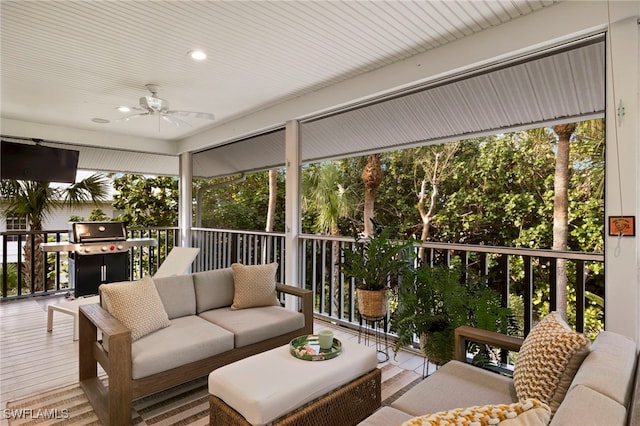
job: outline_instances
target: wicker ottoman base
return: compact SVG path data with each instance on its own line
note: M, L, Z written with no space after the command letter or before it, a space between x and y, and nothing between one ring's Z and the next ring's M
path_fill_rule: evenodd
M381 406L381 373L379 369L374 370L319 398L274 421L271 425L286 426L344 426L355 425L363 420ZM252 426L239 413L216 396L210 395L210 426Z

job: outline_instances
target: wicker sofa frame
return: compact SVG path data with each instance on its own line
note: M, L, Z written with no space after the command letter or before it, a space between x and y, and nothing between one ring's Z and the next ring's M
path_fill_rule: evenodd
M98 304L82 305L79 312L79 382L98 417L104 425L126 425L131 424L132 401L206 375L215 369L244 358L289 343L292 339L301 335L313 333L313 295L311 291L277 283L275 291L297 297L302 301L300 307L304 317L304 327L282 335L232 350L140 379L132 379L131 331ZM104 385L102 379L98 377L98 363L108 375L108 386ZM98 330L109 339L109 349L107 353L98 337Z

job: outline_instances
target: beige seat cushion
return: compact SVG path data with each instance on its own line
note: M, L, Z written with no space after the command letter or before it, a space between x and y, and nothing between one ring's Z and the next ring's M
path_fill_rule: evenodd
M277 262L263 265L244 265L237 263L231 265L233 273L234 281L234 296L231 308L233 310L272 305L279 305L276 295L276 283L275 276L278 266Z
M383 406L358 424L357 426L381 426L398 425L412 418L413 416L391 407L387 406Z
M392 407L415 416L463 407L500 403L509 404L518 401L513 383L510 378L468 364L453 360L440 367L435 373L425 379L392 403Z
M514 366L514 385L519 399L535 398L549 405L553 414L561 403L578 369L589 351L590 343L589 339L583 335L572 330L557 312L552 312L542 319L530 332L523 343Z
M137 379L159 373L225 352L233 349L233 334L194 315L177 318L171 321L171 326L157 331L141 338L132 344L132 379Z
M304 326L304 315L300 313L278 306L268 306L232 311L229 307L210 310L200 314L201 317L233 333L235 341L235 347L242 347L254 343L262 341L303 328Z
M452 425L460 425L467 424L477 426L493 425L514 426L546 426L550 419L550 411L548 406L534 399L529 399L510 404L497 404L459 408L417 417L404 422L401 426L428 426L437 425L441 426Z
M146 276L137 282L125 282L100 285L99 289L105 308L131 331L132 342L152 332L170 325L170 320L151 276Z

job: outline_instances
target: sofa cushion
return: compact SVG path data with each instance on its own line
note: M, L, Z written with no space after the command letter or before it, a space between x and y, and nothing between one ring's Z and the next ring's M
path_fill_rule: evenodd
M158 278L153 278L156 288L166 310L169 318L172 319L188 315L195 315L196 311L196 298L193 280L191 274L186 275L180 275Z
M192 274L195 288L196 298L196 310L198 314L207 310L230 306L233 302L234 292L234 282L232 268L225 268L200 272Z
M147 335L132 344L132 376L134 380L145 377L228 351L233 349L233 334L197 316L193 315L177 318L171 321L171 326Z
M304 327L304 316L300 313L277 306L269 306L239 310L233 310L229 307L207 311L200 314L201 317L233 333L235 338L235 347L241 347L294 331Z
M548 406L535 399L530 399L510 404L497 404L478 406L459 408L421 416L405 421L401 426L438 425L458 425L467 424L477 426L485 425L524 426L546 426L550 418L550 411Z
M387 406L383 406L368 417L358 424L358 426L383 426L398 425L407 420L411 419L413 416L391 407Z
M626 408L613 400L598 392L583 385L579 385L572 388L566 395L562 403L556 411L550 424L552 426L572 426L576 425L585 426L626 426Z
M573 381L571 387L582 385L586 386L612 399L625 407L631 397L636 359L636 343L623 335L608 331L602 331L598 335L591 346L590 352L584 360Z
M510 378L458 361L452 360L441 367L434 373L408 391L391 404L394 408L415 416L463 407L500 403L510 403L518 401L513 383Z
M231 308L233 310L273 305L279 305L275 292L276 285L275 276L278 266L276 262L263 265L246 265L235 263L231 265L234 279L234 296Z
M170 325L170 321L161 299L154 283L150 276L146 276L137 282L125 282L106 284L102 284L99 288L103 303L109 312L131 331L132 342L152 332Z
M589 350L590 342L588 338L583 335L572 330L557 312L552 312L545 317L533 328L525 339L520 350L514 366L514 383L519 399L535 398L549 405L553 414L561 403L577 371Z

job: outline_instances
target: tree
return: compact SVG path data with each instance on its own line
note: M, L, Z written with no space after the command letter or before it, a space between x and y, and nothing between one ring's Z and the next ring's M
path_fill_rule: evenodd
M567 250L569 227L568 219L569 201L568 195L570 180L569 172L570 142L570 138L576 128L575 122L566 124L553 126L554 131L558 137L556 156L554 182L553 225L553 250ZM557 259L556 266L556 309L566 321L567 315L566 309L567 293L567 263L565 259Z
M269 172L255 172L247 175L242 181L238 182L237 176L194 181L194 191L202 187L212 187L203 194L201 209L202 226L212 228L231 229L255 231L262 231L266 229L266 221L269 202ZM284 173L276 173L277 182L276 189L277 195L273 218L274 221L272 231L284 231Z
M383 178L383 173L380 160L381 154L372 154L368 156L368 160L363 170L361 177L364 184L364 205L363 216L364 228L363 232L365 237L374 236L374 232L371 219L375 218L374 211L377 190L381 183Z
M426 147L429 149L422 158L416 159L417 166L421 168L424 174L421 180L420 189L418 193L418 200L417 207L422 223L422 228L420 240L424 242L428 240L430 233L431 224L437 207L439 187L441 181L451 174L450 165L454 158L458 146L457 142L448 144ZM418 255L420 259L424 259L424 249L420 248ZM427 191L429 185L431 194L428 196Z
M3 185L3 198L6 203L5 216L10 217L23 217L28 221L30 231L41 231L44 221L53 210L65 207L71 208L87 202L97 203L105 200L108 194L108 181L105 175L99 174L94 174L78 182L66 187L53 187L49 182L8 180ZM33 240L27 237L24 248L24 261L23 265L25 278L32 283L35 291L44 291L44 261L43 256L36 256L32 260L32 254L35 250L44 240L43 234L35 234Z
M303 209L308 212L313 212L314 217L313 230L319 233L328 233L333 236L340 235L339 223L340 219L347 217L352 213L354 204L355 194L347 188L342 185L342 176L336 162L325 162L320 164L308 165L303 172L302 187L303 196L302 201ZM334 241L332 245L333 273L334 291L332 299L332 312L339 312L340 299L339 284L339 271L340 255L339 242Z
M265 231L269 232L273 231L274 227L275 219L275 214L277 203L277 186L278 181L277 179L278 169L271 169L268 173L268 186L269 190L268 191L269 197L267 213Z
M116 219L124 222L129 226L147 227L156 226L178 226L178 204L179 200L178 183L177 178L164 176L154 177L146 177L139 175L126 174L115 179L113 185L117 192L114 196L113 207L123 211Z

